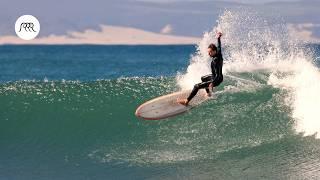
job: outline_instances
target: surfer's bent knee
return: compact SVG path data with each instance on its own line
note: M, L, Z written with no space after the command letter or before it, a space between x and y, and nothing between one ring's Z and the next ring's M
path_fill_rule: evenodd
M212 75L205 75L207 76L202 76L201 79L202 82L207 82L212 80Z

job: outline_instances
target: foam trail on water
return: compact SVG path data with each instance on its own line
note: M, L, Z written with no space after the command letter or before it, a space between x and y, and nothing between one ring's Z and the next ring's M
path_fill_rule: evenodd
M312 135L318 133L316 137L320 137L320 111L318 110L320 106L320 73L318 68L312 63L314 58L312 53L303 48L303 43L298 41L291 37L287 27L278 17L268 17L249 10L247 11L239 10L241 11L225 11L218 21L218 25L210 32L205 33L203 38L198 45L197 53L192 58L185 74L178 74L176 80L181 89L191 89L195 83L199 82L201 76L211 73L209 65L210 60L207 54L207 47L211 42L216 43L215 34L218 30L224 33L222 40L224 63L224 74L229 74L235 72L256 72L263 71L268 73L268 84L288 92L286 97L283 97L283 101L292 111L290 115L296 121L296 131L305 133L305 135Z

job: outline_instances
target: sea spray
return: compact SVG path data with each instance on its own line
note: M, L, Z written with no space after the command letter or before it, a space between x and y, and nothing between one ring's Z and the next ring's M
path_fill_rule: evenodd
M226 76L241 72L258 73L267 73L267 84L286 92L282 94L283 103L291 109L290 115L295 121L295 128L297 132L302 132L306 135L312 135L318 133L317 137L320 137L320 122L319 124L320 112L318 109L320 106L320 98L319 94L320 90L320 74L319 70L313 63L314 55L306 48L302 42L292 38L286 25L282 20L265 16L249 10L250 11L226 11L219 17L218 24L211 32L206 32L203 38L198 45L197 52L192 58L185 74L179 73L176 78L178 84L181 89L191 89L195 83L199 82L201 76L209 74L211 70L209 65L210 59L207 54L207 48L209 44L216 42L215 33L220 31L224 34L222 38L223 55L225 60L223 71ZM243 87L235 87L240 89Z
M316 137L320 138L320 122L319 124L320 114L319 110L320 104L320 98L319 94L320 90L320 83L316 83L320 81L320 73L318 69L310 62L298 58L298 61L291 65L291 68L293 72L292 74L285 76L280 76L275 73L271 73L268 83L272 85L280 88L287 89L290 97L287 97L290 99L289 103L292 109L292 116L296 121L296 128L297 132L301 132L307 135L311 135L316 134Z

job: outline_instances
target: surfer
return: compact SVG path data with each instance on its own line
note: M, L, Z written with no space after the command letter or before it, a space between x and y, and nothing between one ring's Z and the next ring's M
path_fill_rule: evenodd
M220 31L217 35L218 47L214 44L210 44L208 47L208 54L211 58L211 68L212 74L211 74L201 77L201 83L195 84L193 89L188 98L186 99L178 99L178 103L182 104L183 105L188 105L188 104L197 93L199 90L205 88L206 91L208 96L212 96L211 95L209 88L212 89L220 84L223 80L222 68L223 64L223 59L221 51L221 42L220 37L221 39L222 34Z

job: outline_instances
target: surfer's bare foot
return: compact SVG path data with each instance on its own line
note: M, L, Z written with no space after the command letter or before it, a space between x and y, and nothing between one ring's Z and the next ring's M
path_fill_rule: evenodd
M212 94L211 93L207 93L207 97L211 97Z
M180 104L187 106L189 102L187 99L179 99L176 101Z

